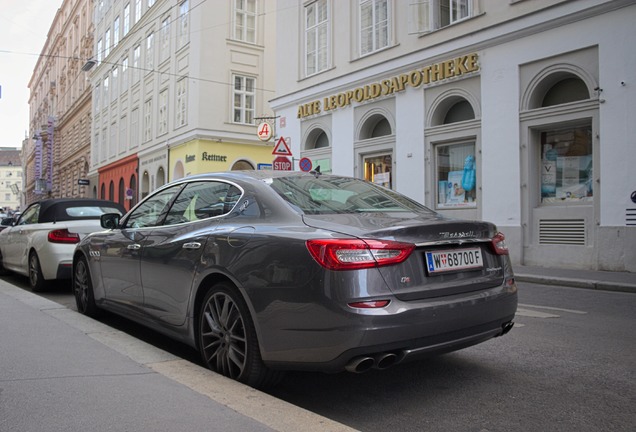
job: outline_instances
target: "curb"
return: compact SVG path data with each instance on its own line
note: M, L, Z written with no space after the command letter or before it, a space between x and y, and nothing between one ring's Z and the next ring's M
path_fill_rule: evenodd
M579 288L608 291L631 293L636 293L636 285L627 283L602 281L595 280L575 279L569 278L540 276L524 274L515 274L516 281L548 285L556 285Z

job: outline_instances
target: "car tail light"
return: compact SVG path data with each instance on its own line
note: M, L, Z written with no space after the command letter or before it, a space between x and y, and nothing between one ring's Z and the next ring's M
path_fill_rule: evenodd
M390 300L375 300L373 301L364 301L348 303L348 306L352 308L372 309L379 308L383 308L387 306L390 302Z
M80 240L79 234L70 232L66 229L59 229L48 232L48 241L52 243L60 243L69 244L78 243Z
M503 233L499 232L493 237L493 238L491 242L494 252L498 255L508 255L509 251L505 243L505 237Z
M415 244L390 241L364 239L366 240L350 239L318 239L306 241L307 247L313 258L321 265L330 270L345 270L362 269L396 264L405 261L415 248Z

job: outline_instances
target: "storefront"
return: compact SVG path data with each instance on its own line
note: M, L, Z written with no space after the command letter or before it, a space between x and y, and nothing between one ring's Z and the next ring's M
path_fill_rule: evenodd
M401 192L449 217L492 220L506 236L513 261L518 264L606 270L636 271L636 229L628 218L636 209L629 196L636 190L631 168L636 161L632 136L636 136L634 78L636 55L626 38L611 37L614 30L636 37L633 22L636 17L635 6L573 20L567 25L551 26L519 36L513 33L495 40L483 39L471 49L437 54L428 58L420 52L381 63L384 71L377 67L341 75L323 85L304 88L276 98L272 105L279 117L278 132L292 138L292 151L327 172L363 178Z
M178 179L189 175L234 170L251 170L271 168L273 157L272 152L273 146L265 144L258 145L218 142L208 140L198 139L172 147L169 154L170 168L169 176L170 180Z
M99 169L98 192L98 198L111 200L120 203L128 210L132 208L137 202L137 178L138 160L137 155L131 155L112 164L103 167Z

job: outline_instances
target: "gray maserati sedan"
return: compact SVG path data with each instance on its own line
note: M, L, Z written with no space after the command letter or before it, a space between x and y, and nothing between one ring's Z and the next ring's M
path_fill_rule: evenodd
M512 327L517 305L517 289L504 237L491 222L449 219L396 192L359 179L324 174L284 171L238 171L191 176L169 183L145 198L126 215L106 214L100 219L104 231L90 234L77 245L73 260L73 289L79 311L92 317L105 310L121 315L198 349L206 367L256 388L276 384L284 370L299 370L364 372L372 368L382 369L410 360L460 349L506 334Z

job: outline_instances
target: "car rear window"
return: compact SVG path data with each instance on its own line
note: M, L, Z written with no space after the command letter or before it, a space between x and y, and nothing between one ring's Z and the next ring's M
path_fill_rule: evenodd
M397 212L430 210L420 204L390 190L362 180L344 177L311 177L291 177L273 178L267 182L279 195L293 206L308 214L339 213L381 212Z
M120 210L114 207L100 206L79 206L77 207L67 207L65 210L66 215L71 219L99 218L102 214L109 213L119 213L121 214Z

